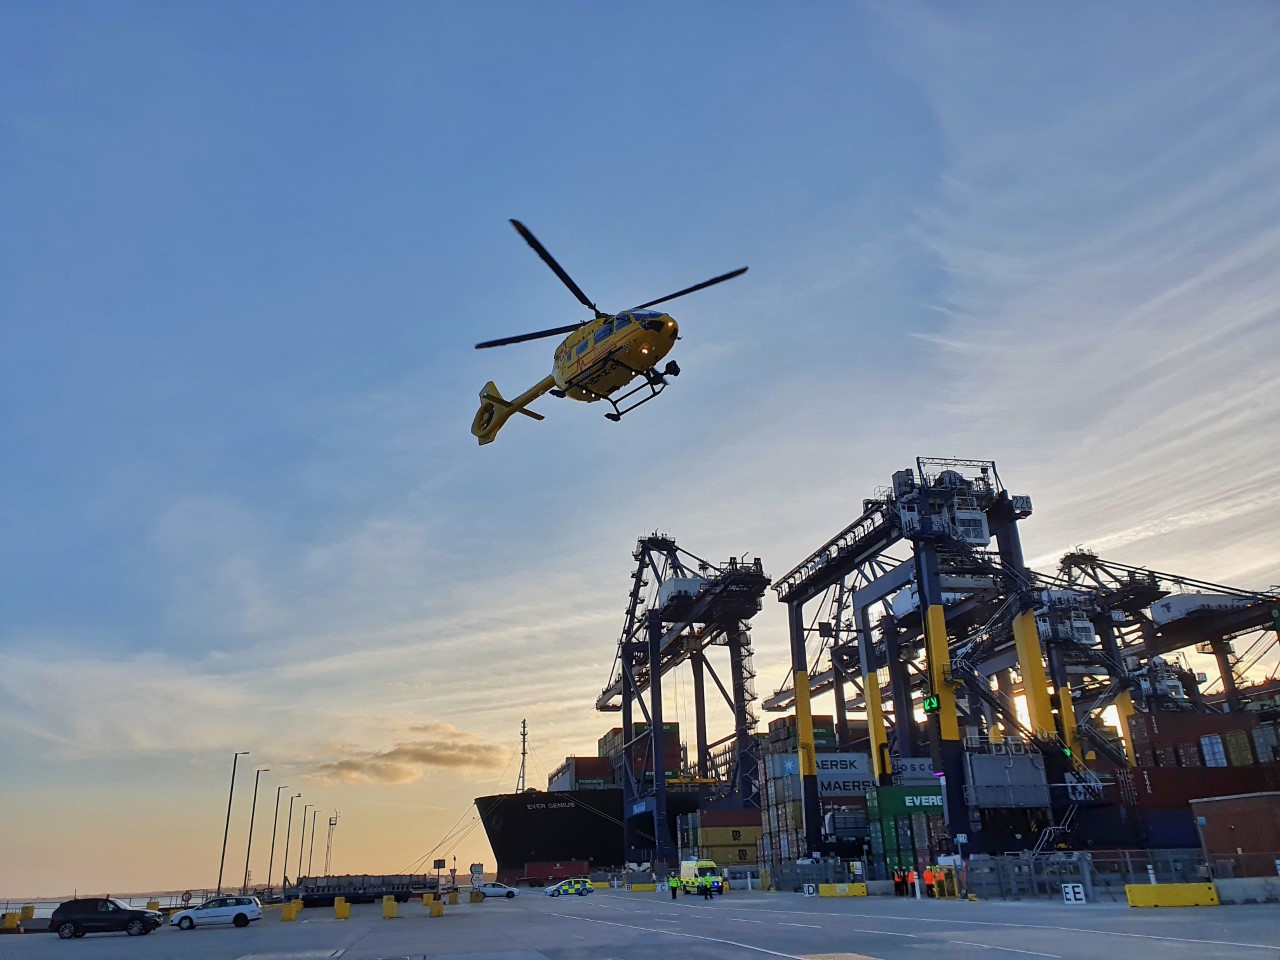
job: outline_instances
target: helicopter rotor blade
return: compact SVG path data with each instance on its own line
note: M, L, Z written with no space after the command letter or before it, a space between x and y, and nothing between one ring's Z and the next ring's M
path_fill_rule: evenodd
M698 291L714 285L738 277L747 272L748 268L743 267L665 296L631 308L633 310L643 309L681 297L690 293Z
M517 231L583 305L591 309L597 318L605 316L577 285L533 234L519 220L511 219L510 222Z
M501 346L568 333L577 329L583 324L579 323L561 327L483 342L476 344L474 349L483 349Z

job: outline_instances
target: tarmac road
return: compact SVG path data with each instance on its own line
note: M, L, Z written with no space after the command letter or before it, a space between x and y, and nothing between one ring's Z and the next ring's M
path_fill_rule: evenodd
M1278 960L1280 956L1280 905L1140 910L1110 904L1068 905L1042 901L960 903L877 898L820 899L791 894L732 893L709 902L693 897L601 890L586 897L549 898L534 890L513 900L499 899L447 908L444 918L429 919L422 904L402 904L398 920L381 920L380 905L353 907L351 921L335 921L329 909L305 910L297 923L283 923L274 909L247 930L219 927L183 932L169 926L143 938L98 934L62 942L53 935L0 936L0 960L55 957L82 960L371 960L426 957L441 960L647 960L678 956L680 960L725 960L729 958L873 958L877 960L1027 960L1083 960L1140 954L1167 960Z

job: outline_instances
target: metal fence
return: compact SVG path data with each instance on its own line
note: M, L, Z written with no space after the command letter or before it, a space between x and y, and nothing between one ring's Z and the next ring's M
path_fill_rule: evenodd
M968 862L962 878L962 888L982 899L1061 899L1063 884L1082 884L1087 900L1125 901L1125 884L1202 882L1212 879L1213 873L1199 850L1172 849L1168 850L1127 850L1060 852L1011 856L974 855Z
M774 888L780 891L801 891L806 883L845 883L853 880L862 881L864 877L851 875L845 863L838 861L822 861L812 864L781 863L771 878Z
M1221 854L1215 853L1211 855L1209 864L1215 879L1235 879L1253 877L1276 879L1280 877L1280 851L1233 854Z

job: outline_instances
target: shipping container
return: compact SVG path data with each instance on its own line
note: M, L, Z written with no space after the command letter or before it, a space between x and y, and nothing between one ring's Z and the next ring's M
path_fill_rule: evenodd
M762 829L758 826L753 827L703 827L699 829L697 844L705 846L730 846L748 843L753 844L760 834Z
M699 812L699 822L702 827L748 827L752 826L759 828L762 822L760 809L755 808L727 809L706 809Z
M1200 713L1180 712L1174 713L1158 712L1147 714L1135 713L1129 719L1129 726L1132 742L1137 746L1162 747L1197 741L1202 737L1211 734L1222 734L1235 730L1250 731L1260 725L1257 716L1249 713Z
M538 861L526 863L524 877L533 880L557 880L580 876L586 876L591 867L589 861L581 860L565 860L563 861Z
M1280 790L1280 767L1272 765L1245 767L1206 767L1188 771L1177 768L1137 768L1132 773L1136 801L1142 808L1188 808L1189 800Z
M1233 730L1222 735L1228 765L1235 767L1253 766L1256 762L1249 732L1244 730Z
M738 864L750 864L755 862L755 849L754 841L752 845L711 846L703 845L699 847L699 858L711 860L721 867Z
M1154 849L1199 847L1199 840L1195 825L1194 817L1189 806L1180 808L1148 808L1143 811L1147 829L1147 841L1149 846Z
M1270 726L1257 727L1252 732L1252 738L1256 757L1259 764L1272 764L1280 762L1280 739L1275 728Z
M1201 744L1193 742L1176 745L1175 750L1179 766L1191 768L1207 765L1212 766L1227 766L1224 755L1221 762L1209 762L1210 754L1206 751L1205 760L1202 764L1201 755ZM1212 738L1216 741L1218 750L1221 751L1221 741L1216 735Z

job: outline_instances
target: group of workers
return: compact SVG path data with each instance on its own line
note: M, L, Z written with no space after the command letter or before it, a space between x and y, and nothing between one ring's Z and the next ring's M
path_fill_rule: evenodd
M697 876L695 880L698 891L704 899L711 900L713 895L713 878L709 876ZM668 877L668 885L672 900L676 899L681 886L681 880L677 875L673 874Z
M898 868L893 871L894 892L896 896L914 896L917 875L915 869L905 868ZM941 872L935 872L932 867L926 866L921 876L924 884L924 895L928 897L935 897L935 881L943 879Z

